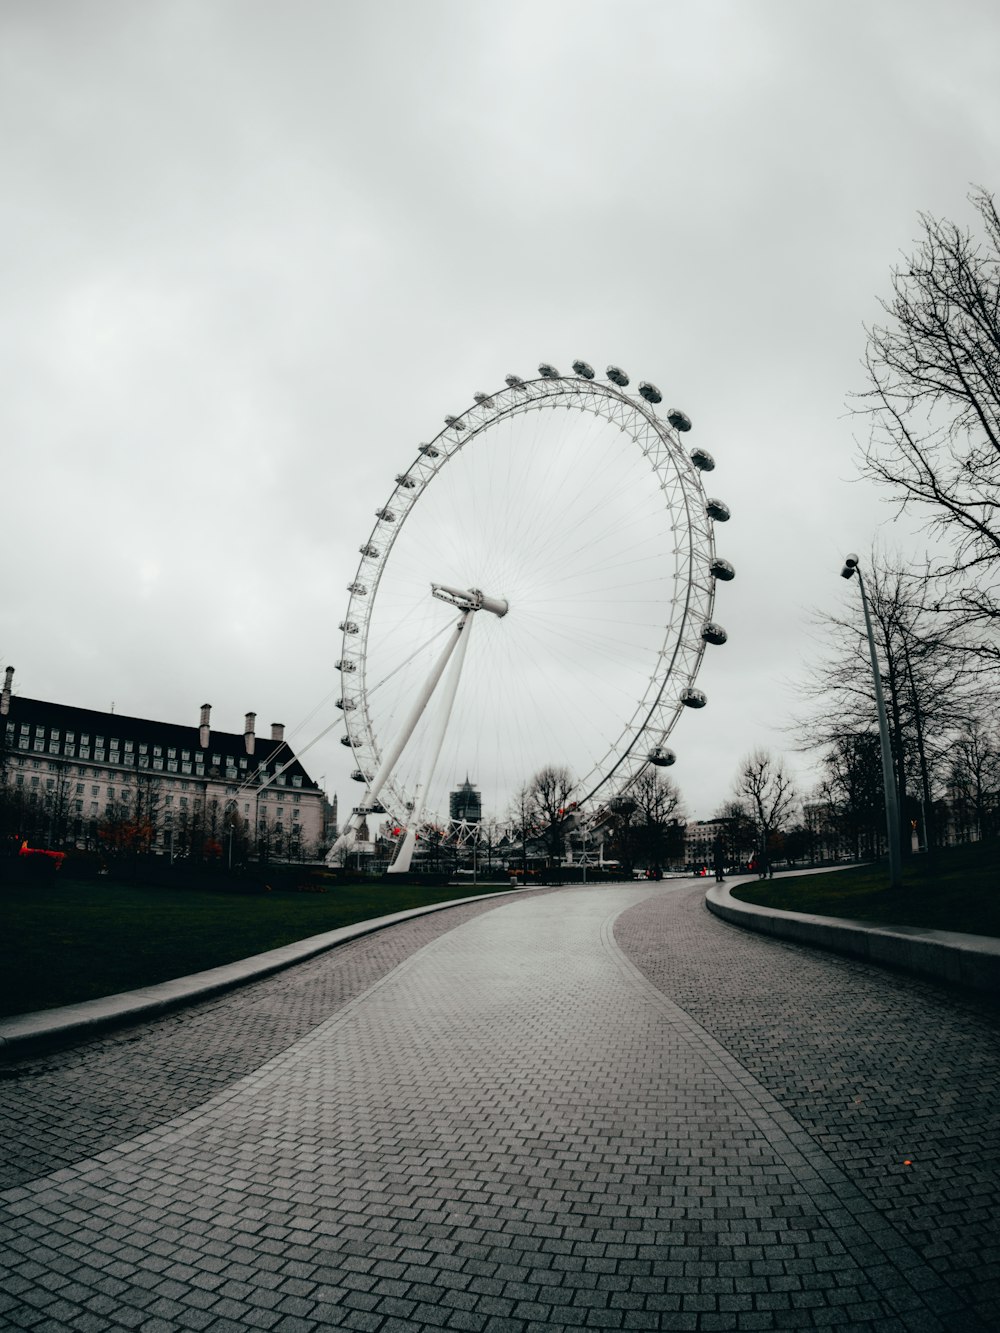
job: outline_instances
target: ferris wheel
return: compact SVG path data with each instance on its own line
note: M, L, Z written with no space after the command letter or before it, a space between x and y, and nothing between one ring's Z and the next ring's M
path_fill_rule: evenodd
M406 870L419 827L448 824L449 792L470 781L481 791L483 809L502 817L536 772L548 765L567 769L574 784L570 798L581 808L605 805L626 792L648 765L664 768L676 761L665 741L685 708L703 708L707 697L693 685L707 645L725 643L726 633L712 618L717 580L733 579L733 567L714 552L713 524L730 518L726 504L705 494L701 475L715 467L710 453L681 443L692 423L679 409L656 414L663 395L645 380L630 395L628 375L614 365L600 379L586 362L575 361L570 376L543 362L535 379L509 375L501 390L481 394L417 450L411 464L399 474L364 543L341 623L342 743L353 752L353 778L365 789L330 857L349 847L367 818L387 814L401 836L392 869Z

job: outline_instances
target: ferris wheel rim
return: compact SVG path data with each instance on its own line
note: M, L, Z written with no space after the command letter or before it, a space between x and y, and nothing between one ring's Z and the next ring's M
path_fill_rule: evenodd
M682 447L678 433L691 427L686 415L672 410L669 424L652 409L660 393L644 381L640 386L641 400L624 392L624 373L609 366L609 378L559 375L546 365L537 379L508 376L505 387L490 394L476 394L472 405L459 415L445 417L445 425L430 442L420 445L413 463L398 476L387 502L375 512L376 520L361 550L344 620L340 661L345 737L359 766L352 776L369 783L384 750L373 725L367 676L367 647L378 591L400 533L427 487L473 441L506 420L556 405L593 413L627 433L642 450L656 475L669 472L671 495L664 495L669 514L671 497L683 499L687 567L683 608L672 640L673 620L667 623L657 669L631 717L625 720L609 752L577 783L579 805L588 803L619 774L613 794L623 794L660 751L687 703L703 657L707 639L701 629L712 624L716 565L711 504L700 481L700 463ZM392 813L403 823L415 800L390 774L369 813ZM683 686L675 698L664 698L671 679ZM652 746L648 754L636 753L647 733Z

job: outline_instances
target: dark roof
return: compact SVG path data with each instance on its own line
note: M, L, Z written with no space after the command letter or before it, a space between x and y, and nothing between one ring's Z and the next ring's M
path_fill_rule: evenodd
M107 740L114 739L189 751L195 757L203 757L206 771L211 767L212 756L218 754L223 760L222 773L226 756L232 756L238 766L240 759L247 759L249 772L263 763L272 774L275 767L292 760L285 772L289 777L300 776L304 786L316 786L287 743L256 734L253 756L247 756L244 734L219 731L210 727L208 747L200 746L200 727L130 717L123 714L92 710L12 695L6 721L58 730L62 741L66 731L75 732L78 745L80 735L99 736Z

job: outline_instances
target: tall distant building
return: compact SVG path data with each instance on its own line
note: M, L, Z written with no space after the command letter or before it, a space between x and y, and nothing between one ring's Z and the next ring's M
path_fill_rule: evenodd
M472 784L467 776L465 782L449 794L449 812L451 820L463 820L470 823L477 823L482 821L482 806L481 795L477 788Z

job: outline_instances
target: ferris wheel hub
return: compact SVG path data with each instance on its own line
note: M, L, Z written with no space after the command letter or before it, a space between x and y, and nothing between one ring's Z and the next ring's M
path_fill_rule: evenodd
M445 585L431 584L432 596L449 603L464 612L483 610L490 611L500 619L509 612L509 602L504 598L491 597L478 589L461 590Z

